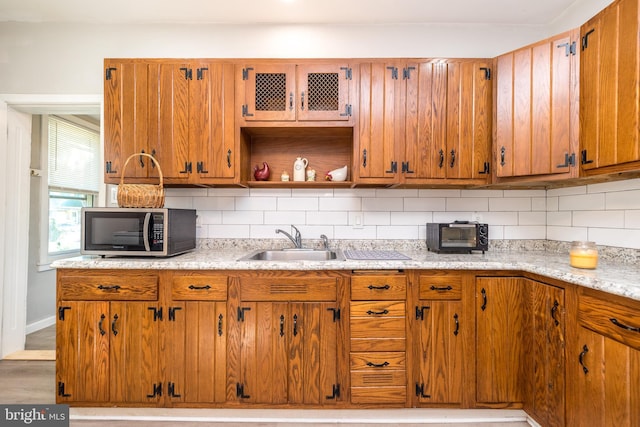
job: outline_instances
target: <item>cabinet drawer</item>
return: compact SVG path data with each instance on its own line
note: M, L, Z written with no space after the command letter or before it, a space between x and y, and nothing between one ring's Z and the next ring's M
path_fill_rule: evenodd
M124 273L120 271L115 271L110 274L103 271L102 274L93 274L89 272L85 274L58 274L58 287L59 299L64 300L107 300L154 301L158 299L158 275L151 273Z
M351 318L350 322L351 328L351 338L405 338L405 317L387 317L374 319L364 318Z
M268 277L257 277L253 278L241 278L241 300L248 301L335 301L337 297L337 284L338 278L332 277L301 278L297 277L284 277L280 278Z
M631 301L626 305L609 302L597 297L589 295L581 295L579 301L579 312L578 317L580 322L586 327L606 336L630 346L636 349L640 350L640 310L640 304L635 304Z
M452 274L430 275L419 275L419 298L423 300L454 300L461 299L462 291L462 277L457 274Z
M378 386L372 387L351 387L351 402L358 404L405 404L407 397L407 387L406 386L392 386L382 387Z
M227 276L222 275L218 276L189 275L187 276L175 276L172 281L172 300L179 300L212 301L214 300L221 301L227 300Z
M351 318L358 317L374 318L393 317L405 317L405 301L363 301L361 302L350 302L350 314Z
M404 300L406 297L406 275L384 275L351 276L351 300Z
M405 370L406 366L406 361L405 352L353 352L350 356L350 368L352 371L363 370L385 371L392 370Z
M378 371L351 371L351 387L373 387L396 386L406 386L407 380L405 370L382 370Z

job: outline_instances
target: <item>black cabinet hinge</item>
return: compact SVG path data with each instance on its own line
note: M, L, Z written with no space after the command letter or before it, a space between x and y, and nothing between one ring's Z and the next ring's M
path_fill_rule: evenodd
M179 171L180 174L185 174L192 173L192 162L189 162L185 161L183 170Z
M105 71L105 79L107 80L111 80L112 78L112 71L116 71L118 69L114 67L107 67Z
M204 76L204 71L206 71L209 69L206 67L201 67L203 68L199 68L195 71L197 71L197 80L203 80Z
M117 174L118 172L112 168L112 163L113 162L109 161L105 163L105 172L108 174Z
M69 310L72 308L68 306L62 306L58 308L58 319L62 321L66 320L65 319L65 310Z
M338 320L340 320L341 314L341 310L338 308L327 308L327 311L332 311L333 313L333 322L335 322Z
M238 307L237 312L237 320L239 321L243 321L245 320L245 316L244 312L246 311L250 311L252 309L249 307Z
M158 309L154 307L148 307L148 311L149 310L153 311L153 318L154 322L158 320L162 321L163 319L163 310L161 306L159 309Z
M483 170L478 172L480 174L489 174L490 172L490 163L488 162L484 162L483 166Z
M575 152L570 155L567 153L565 153L565 159L563 164L560 164L555 167L559 168L563 168L576 165L575 156Z
M250 117L254 115L255 114L249 113L248 106L249 105L244 104L242 106L242 117Z
M561 48L564 47L565 49L565 56L576 55L576 43L575 41L571 43L569 43L569 42L558 45L557 44L557 48Z
M197 173L198 173L206 174L210 172L204 168L204 162L197 162L196 165Z
M416 69L416 67L411 66L403 69L403 79L406 80L411 78L411 77L410 73Z
M346 80L352 80L352 68L348 67L340 67L341 70L344 71Z
M431 396L426 394L424 394L424 384L420 384L416 383L415 386L415 395L422 398L431 398Z
M181 70L180 71L184 72L184 78L187 80L192 80L192 69L184 67L183 67L179 69Z
M588 31L587 31L581 40L581 50L585 50L588 46L588 41L589 37L595 30L596 29L592 29Z
M345 107L345 112L340 114L340 116L345 117L350 117L352 114L352 105L350 104L346 104Z
M250 395L245 395L244 392L244 384L238 383L236 385L236 395L237 397L246 399L250 398Z
M340 397L340 384L334 384L332 387L332 394L326 396L326 399L335 399L339 397Z
M65 384L62 382L58 382L57 387L57 395L63 397L69 397L72 395L70 394L65 393Z
M430 306L420 306L422 307L416 306L415 309L415 316L416 320L424 320L424 311L430 309Z
M404 173L411 174L416 172L414 170L410 170L410 164L408 160L407 162L403 162L401 163L401 167L402 173Z
M176 311L182 310L182 307L169 307L168 312L168 321L175 321L176 319Z
M395 161L391 161L390 169L385 171L385 173L397 173L397 162Z
M170 397L175 398L180 398L181 396L180 394L176 394L175 391L175 383L171 382L169 382L168 385L168 390L167 392Z
M248 80L249 78L249 72L253 70L254 70L254 68L248 67L242 69L242 79L244 80Z
M488 67L480 67L480 70L484 71L485 76L485 80L491 80L491 69Z
M161 382L157 384L153 384L153 393L148 395L147 394L147 398L153 398L157 396L162 396L162 384Z
M581 154L581 165L583 165L593 163L593 160L588 160L587 157L587 150L585 149L586 150L582 150L580 154Z
M396 67L391 66L387 66L386 68L391 71L391 75L392 79L397 80L398 78L398 68Z

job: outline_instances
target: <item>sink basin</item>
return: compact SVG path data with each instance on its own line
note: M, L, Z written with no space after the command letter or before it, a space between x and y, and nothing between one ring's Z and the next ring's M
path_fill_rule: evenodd
M281 249L277 250L257 250L239 259L239 261L320 261L345 260L345 259L341 252L337 251L306 249Z

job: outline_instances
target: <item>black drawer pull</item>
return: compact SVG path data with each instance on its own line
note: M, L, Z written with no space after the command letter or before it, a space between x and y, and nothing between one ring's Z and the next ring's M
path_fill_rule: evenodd
M451 286L441 287L432 286L431 285L430 290L441 291L449 291L453 289Z
M579 355L579 363L581 366L585 375L588 374L589 370L588 369L584 363L584 359L585 355L589 352L588 346L585 344L582 351Z
M615 325L623 329L634 332L639 332L640 334L640 327L635 327L626 325L620 322L615 318L610 318L609 320Z
M389 366L389 362L386 361L380 364L378 364L371 362L367 362L366 365L372 367L380 368L384 367Z
M390 285L386 284L383 286L378 286L370 285L369 284L368 289L373 290L386 290L390 289Z
M99 285L97 288L100 290L109 291L117 291L122 287L118 285L107 286L103 285Z
M389 313L390 312L386 309L383 310L378 312L377 312L370 310L367 311L366 314L371 315L385 315Z
M189 289L194 290L206 290L211 289L211 287L210 285L200 286L191 285L190 284Z

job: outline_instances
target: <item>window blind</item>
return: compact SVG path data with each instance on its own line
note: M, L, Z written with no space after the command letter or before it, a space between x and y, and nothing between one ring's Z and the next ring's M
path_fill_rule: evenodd
M99 150L99 133L55 116L49 116L48 125L48 174L49 186L54 188L98 192L100 183L99 172L100 155Z

